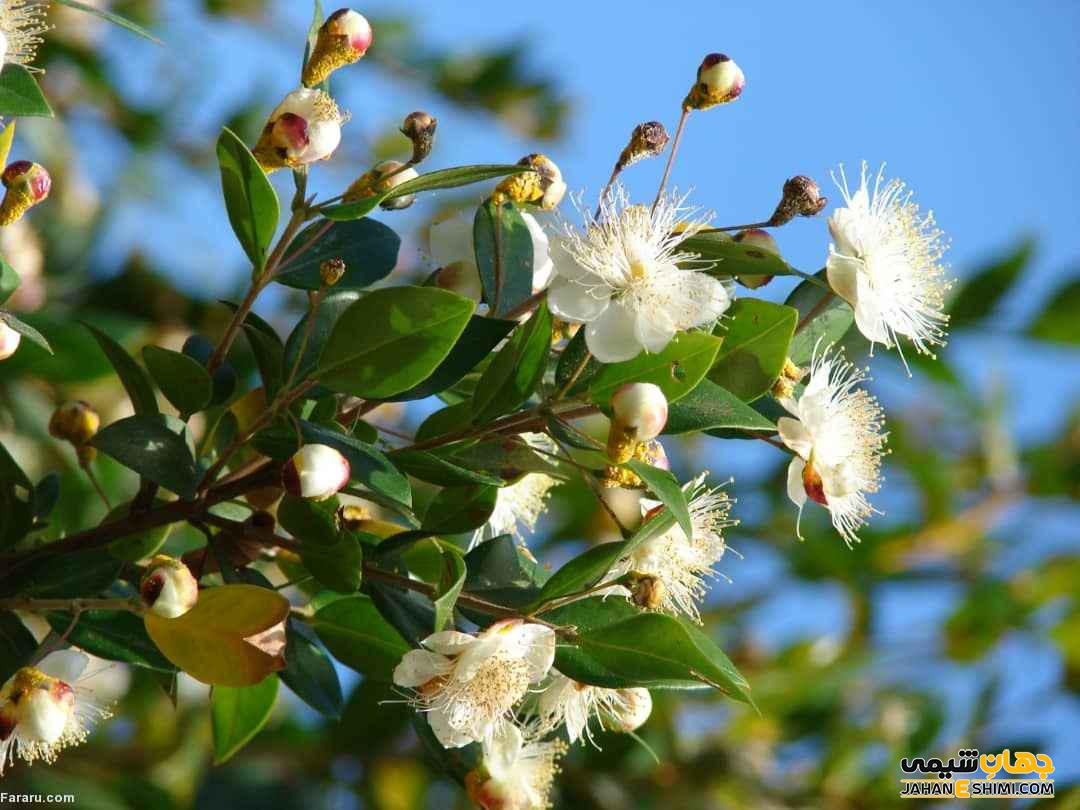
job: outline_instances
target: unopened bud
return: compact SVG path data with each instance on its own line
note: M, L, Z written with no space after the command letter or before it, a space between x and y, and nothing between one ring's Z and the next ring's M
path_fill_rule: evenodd
M331 287L338 283L345 273L347 268L346 264L342 258L332 258L324 261L320 264L320 278L324 286Z
M804 466L802 476L804 489L808 497L818 503L827 506L827 501L822 478L811 461L807 461Z
M732 240L751 248L747 251L750 256L762 256L765 252L780 256L779 246L773 237L766 230L756 228L739 231ZM753 290L763 287L773 280L774 276L758 274L741 274L736 276L736 280L743 286Z
M482 298L482 285L477 267L473 263L461 261L453 263L437 270L433 276L433 284L440 288L457 294L479 303Z
M352 472L348 460L336 449L324 444L307 444L302 447L292 456L283 469L282 478L285 489L294 496L318 500L324 500L334 495L348 483Z
M83 401L69 401L58 407L51 416L48 427L49 433L56 438L67 441L76 446L84 445L96 434L100 426L100 417L89 404Z
M432 149L437 126L437 119L426 112L417 111L410 114L405 118L400 131L412 142L413 154L410 163L418 164L428 157Z
M334 70L360 60L365 54L373 40L373 30L365 17L352 9L339 9L329 16L319 30L315 45L304 68L302 80L305 86L310 87L324 82Z
M523 172L506 178L498 184L492 197L498 204L507 199L517 203L533 203L545 210L551 210L560 203L567 190L567 186L557 165L544 155L536 153L526 156L518 161L518 165L531 167L533 171Z
M769 220L769 224L776 226L785 224L796 216L811 217L821 212L828 203L828 198L822 196L819 186L812 178L802 175L798 175L787 180L784 184L782 198L776 209Z
M143 603L156 615L171 619L179 617L194 607L198 599L198 583L188 567L180 560L164 555L157 555L150 562L147 573L140 582L139 591Z
M649 610L655 610L662 604L666 593L666 586L658 577L651 575L639 575L630 586L632 600L634 604Z
M620 171L644 159L661 155L670 139L663 123L655 121L649 121L636 126L627 145L622 152L616 165L616 171Z
M607 456L614 464L623 464L631 459L640 443L650 441L660 434L666 424L668 413L667 400L661 389L653 383L633 383L622 386L613 396L611 402L613 417L607 445Z
M69 733L76 710L76 693L70 684L30 665L17 670L0 689L0 744L6 765L9 757L12 761L17 754L29 762L42 756L48 757L55 750L54 746L64 746L64 735Z
M362 531L366 521L371 521L371 511L364 507L355 505L344 505L339 508L337 515L341 526L350 531Z
M717 105L733 101L739 97L745 86L745 78L742 69L727 55L719 53L711 53L705 57L698 69L696 82L683 103L684 108L700 110L705 110Z
M399 161L387 160L379 163L352 183L343 195L343 202L350 203L381 194L419 176L415 169ZM386 210L399 210L411 206L415 200L415 195L409 194L384 200L379 206Z
M0 180L7 190L0 206L0 226L7 226L19 220L27 210L48 197L51 187L51 178L47 170L39 164L24 160L10 163L0 175Z
M616 690L620 699L618 703L619 710L611 716L615 729L625 733L634 731L641 727L650 717L653 706L651 695L648 689L637 687Z
M341 125L346 121L332 97L318 89L302 88L289 93L271 114L253 151L254 155L265 171L270 172L283 167L299 169L311 163L329 158L341 141Z
M0 360L6 360L15 354L21 342L21 334L10 327L4 321L0 320Z

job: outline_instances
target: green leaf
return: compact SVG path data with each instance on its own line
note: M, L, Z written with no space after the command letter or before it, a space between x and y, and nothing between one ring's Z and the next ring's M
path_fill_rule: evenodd
M558 646L555 665L560 672L577 681L607 688L688 688L712 686L732 698L751 704L749 685L727 657L708 636L685 618L640 611L625 600L590 597L551 611L544 615L547 620L560 625L570 625L578 628L574 640Z
M776 432L775 424L733 394L706 378L677 402L670 405L668 419L663 434L673 435L717 429L728 429L768 433Z
M1080 341L1080 330L1077 323L1077 314L1080 310L1080 278L1074 278L1051 294L1048 304L1026 329L1027 334L1038 339L1070 345L1077 345Z
M7 62L0 72L0 116L25 117L53 117L53 112L30 71L22 65Z
M688 539L693 539L693 526L685 493L673 474L669 471L654 467L644 462L632 459L627 464L649 488L652 492L671 512Z
M547 360L551 344L553 318L546 305L542 304L524 325L518 328L511 338L499 351L482 375L473 397L473 408L476 422L481 424L517 409L528 399L540 383L547 366Z
M129 397L136 415L151 416L159 413L156 397L151 384L145 372L119 343L103 331L84 321L83 326L90 331L116 372Z
M300 541L329 547L336 542L338 534L337 522L335 514L338 503L336 498L318 502L289 494L285 494L278 507L277 514L278 521L283 528Z
M143 668L163 672L176 672L176 667L164 657L147 634L143 622L133 613L126 611L92 610L83 612L68 638L71 644L97 657L129 664ZM50 613L45 616L53 630L62 634L71 623L71 615L67 613Z
M90 443L95 447L144 477L187 499L193 498L201 475L195 462L189 434L184 424L174 417L137 415L114 422L99 431Z
M455 604L466 579L466 565L459 550L446 544L441 544L443 571L437 584L433 602L435 610L434 631L438 632L453 627L453 615Z
M799 314L794 308L751 298L736 300L727 313L728 317L714 331L725 340L707 377L744 401L751 401L768 392L779 376L784 366Z
M261 378L268 400L272 400L284 382L285 371L284 364L284 346L278 336L270 337L265 332L250 324L245 322L242 327L256 360Z
M809 281L805 281L794 289L784 304L798 310L799 318L788 352L793 363L800 366L808 364L818 343L823 347L840 341L854 324L854 313L850 305L839 296ZM825 271L816 274L819 279L825 278Z
M390 461L384 454L373 446L346 434L302 420L300 424L301 434L305 442L326 444L340 451L349 462L351 470L350 479L362 483L365 487L394 501L408 506L412 505L412 491L408 480Z
M493 349L517 326L517 322L473 315L461 336L445 359L428 378L412 388L386 399L390 401L401 401L423 399L441 392L457 383L483 360L488 357Z
M60 555L43 557L18 572L16 587L20 595L44 598L72 598L98 595L113 583L121 570L122 563L113 557L104 549L88 549Z
M227 128L223 128L217 143L217 154L220 170L223 194L230 223L242 247L255 267L260 269L265 265L266 253L277 227L279 208L277 196L264 171L240 138Z
M999 260L979 269L962 283L949 302L947 308L950 318L950 329L954 330L976 326L988 316L993 313L1001 301L1019 279L1023 271L1030 263L1035 251L1034 241L1030 238L1024 240L1011 252Z
M562 390L568 383L581 364L584 358L588 357L585 368L578 376L574 384L566 393L571 396L575 395L586 389L587 385L601 367L601 363L589 355L585 337L585 329L579 329L572 339L568 342L559 359L555 374L555 385L557 390Z
M635 382L647 382L656 384L661 388L670 403L675 402L694 388L710 369L723 342L721 338L698 332L685 332L677 335L662 352L654 354L643 352L633 360L603 366L591 381L589 387L591 399L602 407L607 405L615 391L624 384Z
M35 636L25 626L15 613L8 611L0 611L0 684L4 683L20 668L25 665L38 646Z
M434 534L456 534L474 530L484 525L493 513L497 499L498 488L493 486L474 485L461 487L448 487L441 490L429 506L422 525L422 531Z
M237 372L226 359L212 374L213 390L211 405L218 405L223 404L231 398L237 385ZM185 342L182 347L182 353L196 360L206 368L215 350L215 345L202 335L192 334Z
M354 202L330 206L322 210L323 215L329 219L339 221L355 220L367 215L384 200L425 191L458 187L523 172L528 168L515 165L494 165L477 165L438 170L424 174L399 185L385 193Z
M48 340L36 329L32 326L21 320L11 313L0 311L0 321L6 324L9 328L18 333L49 353L55 354Z
M123 536L109 543L107 547L111 554L118 559L129 562L135 562L153 555L161 549L176 524L167 524ZM130 512L131 502L113 508L102 523L107 523L127 517ZM154 506L158 507L165 503L161 500L155 500Z
M507 202L500 205L489 199L477 209L473 229L475 256L486 301L495 316L500 317L512 311L532 295L533 281L533 247L532 236L521 214L513 203Z
M320 264L329 259L339 258L346 263L346 272L335 285L335 289L352 289L368 287L390 274L396 265L401 241L397 234L384 224L367 218L354 221L335 223L318 221L309 226L294 239L282 262L283 272L274 279L286 286L314 291L321 287Z
M386 681L392 680L392 672L410 647L403 637L381 615L368 596L358 595L332 601L317 611L311 623L318 636L339 662L369 677Z
M446 357L467 324L475 306L472 301L452 293L437 289L405 286L377 290L369 293L346 309L333 327L313 376L331 390L366 398L381 398L401 393L427 378Z
M150 345L143 348L143 359L147 368L164 395L183 417L199 412L210 404L213 393L213 383L209 373L197 360L182 353L173 351L156 346Z
M91 14L129 31L158 45L164 47L164 43L148 31L132 21L118 14L75 0L54 0L59 4L67 6Z
M351 290L342 290L325 296L317 312L297 373L297 379L305 379L311 376L320 355L336 323L346 309L361 298L361 294ZM303 336L310 313L307 313L299 320L287 339L285 344L284 369L291 369L297 361ZM318 396L317 389L311 396Z
M679 250L699 254L701 259L716 262L716 266L708 271L710 275L727 276L754 275L805 275L787 263L777 254L749 244L734 241L730 236L722 232L712 231L699 233L684 240L679 244Z
M467 574L464 589L470 593L510 607L523 608L537 599L546 574L536 561L527 557L511 535L501 535L479 544L465 556ZM480 617L470 616L475 621L479 621ZM491 621L489 616L484 621Z
M331 544L325 544L302 537L300 555L305 567L322 585L336 592L348 594L358 590L361 582L363 555L361 546L355 535L347 530L339 531Z
M452 487L473 484L486 484L494 486L501 486L505 483L501 478L482 471L471 470L442 457L438 451L420 451L404 450L394 453L394 464L404 472L422 481L444 487Z
M227 761L245 745L261 730L268 720L277 697L278 679L272 675L252 686L238 687L216 686L211 693L211 716L214 746L214 764L218 765Z
M341 714L343 706L343 697L337 672L328 653L314 632L306 623L290 617L287 623L287 644L285 653L286 667L278 673L280 680L307 704L325 716L336 720Z
M20 284L21 280L17 272L0 256L0 304L2 304L16 291Z

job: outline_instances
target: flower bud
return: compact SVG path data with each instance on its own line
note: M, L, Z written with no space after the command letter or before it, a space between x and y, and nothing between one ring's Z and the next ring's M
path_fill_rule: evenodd
M474 264L465 262L455 262L437 270L433 277L433 284L440 288L457 294L479 303L482 298L482 286L478 270Z
M787 180L784 184L782 198L775 211L768 221L770 225L776 226L785 224L796 216L811 217L821 212L828 203L828 198L822 196L818 185L812 178L802 175L798 175Z
M343 276L347 268L346 263L340 258L332 258L322 262L320 266L320 278L324 287L333 287Z
M362 175L348 187L342 198L345 203L356 202L363 199L385 193L403 183L418 177L417 170L399 161L387 160L379 163ZM411 206L415 200L415 195L410 194L385 200L379 204L385 210L399 210Z
M438 120L426 112L417 111L410 114L405 118L400 131L413 143L413 153L410 163L415 165L420 163L429 156L433 146Z
M7 226L19 220L27 210L48 197L51 187L51 178L47 170L39 164L24 160L10 163L0 175L0 180L7 190L0 206L0 226Z
M373 30L365 17L352 9L339 9L329 16L318 31L316 42L303 71L302 81L305 86L312 87L325 81L334 70L358 61L363 57L373 41Z
M643 725L650 717L653 705L651 695L648 689L642 688L627 688L618 690L618 694L621 699L621 706L619 711L611 717L617 730L626 733L635 731Z
M21 342L21 334L10 327L4 321L0 320L0 360L6 360L15 354Z
M634 383L624 385L616 391L611 401L613 417L608 439L607 452L609 459L617 465L629 461L640 443L650 441L658 436L666 424L668 413L667 400L661 389L653 383Z
M717 105L734 101L743 91L745 84L744 74L737 64L727 55L719 53L711 53L705 57L698 69L696 82L683 103L684 108L705 110Z
M100 417L89 404L83 401L69 401L58 407L51 416L48 427L49 433L56 438L67 441L76 446L84 445L95 435L100 426Z
M283 167L298 169L311 163L329 158L341 141L341 126L346 120L332 98L321 90L302 88L288 94L271 115L252 153L267 173Z
M560 203L567 190L567 186L562 177L561 172L555 163L542 154L535 153L526 156L518 161L518 166L530 166L533 170L508 177L499 183L492 197L498 204L508 199L516 203L533 203L545 210L551 210Z
M19 744L29 749L33 744L46 748L60 742L75 711L76 694L69 684L57 678L51 677L35 667L24 667L17 671L3 687L2 694L4 699L0 708L0 744L6 741L17 731Z
M582 324L578 323L572 323L556 319L553 322L552 336L551 341L553 345L565 340L570 340L577 334Z
M668 133L661 122L651 121L636 126L627 145L622 152L616 165L616 173L646 158L658 156L664 151L669 140Z
M198 583L188 567L180 560L164 555L156 555L149 564L147 573L140 582L139 590L142 601L154 614L166 618L176 618L184 614L194 606L198 599Z
M320 500L328 499L342 489L349 481L351 474L349 462L338 450L323 444L308 444L303 446L292 456L283 469L283 486L293 496Z
M755 228L740 231L733 237L733 241L754 248L747 252L752 256L767 252L780 256L779 246L773 237L766 230ZM774 277L770 275L748 275L736 275L736 279L742 286L752 289L758 289L768 284Z
M663 602L666 592L666 586L658 577L651 575L641 575L636 577L630 587L632 600L635 605L651 610L657 609Z

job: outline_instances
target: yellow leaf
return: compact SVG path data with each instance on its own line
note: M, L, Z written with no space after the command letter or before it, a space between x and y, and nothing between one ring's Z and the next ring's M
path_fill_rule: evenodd
M7 161L12 144L15 132L15 120L10 123L0 133L0 170L7 165Z
M177 618L171 620L151 613L145 614L145 625L148 633L163 654L175 665L199 681L210 684L234 687L253 685L283 666L283 659L256 646L250 640L284 621L289 613L289 602L275 591L251 585L225 585L202 591L194 608Z

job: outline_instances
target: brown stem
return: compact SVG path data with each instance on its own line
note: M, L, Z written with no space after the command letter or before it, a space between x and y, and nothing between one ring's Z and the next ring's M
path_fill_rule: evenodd
M717 232L736 231L750 229L756 229L772 227L777 227L779 226L769 220L761 222L731 226L720 226L703 229L697 232L698 234L705 233Z
M672 145L662 178L651 210L654 212L662 197L667 184L680 143L683 132L691 110L691 108L684 106L677 127L672 143Z
M142 612L144 608L139 599L129 598L91 598L57 599L22 597L0 598L0 610L7 610L33 612L64 611L79 613L89 610L124 610L134 612ZM73 629L70 627L62 639Z
M623 167L621 162L617 162L614 167L609 179L599 196L596 210L593 216L593 221L598 221L602 211L602 207L608 193L615 182Z

